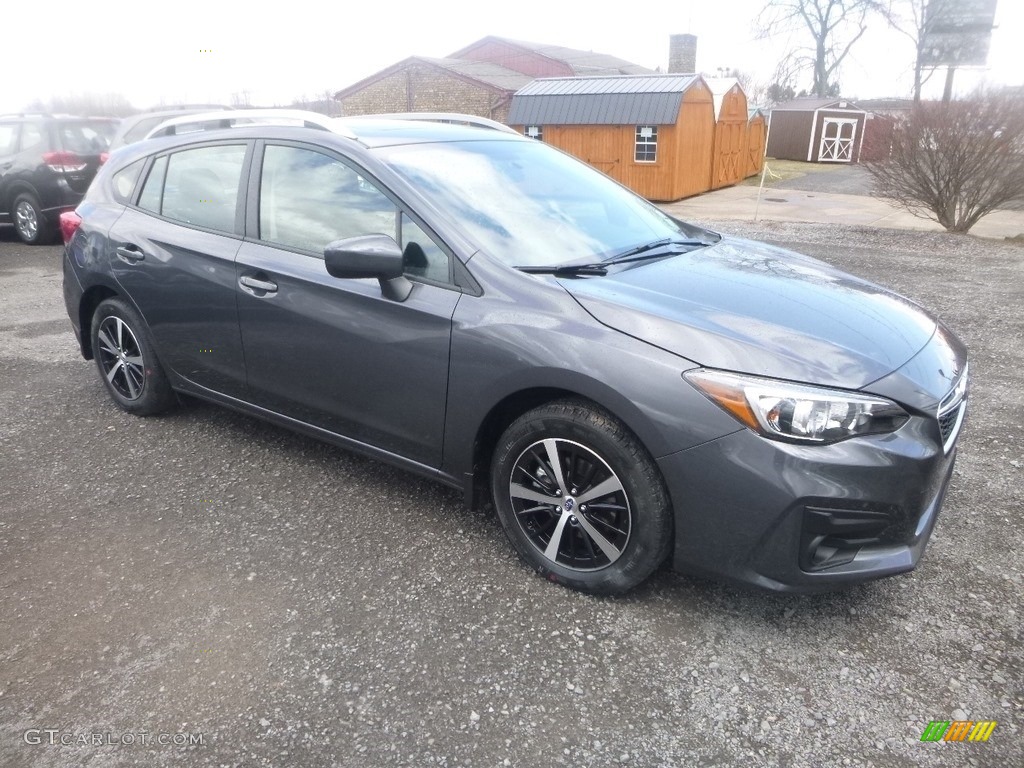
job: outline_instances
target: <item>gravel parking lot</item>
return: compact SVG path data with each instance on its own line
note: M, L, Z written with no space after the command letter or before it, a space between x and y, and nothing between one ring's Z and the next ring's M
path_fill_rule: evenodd
M192 403L165 417L139 420L115 409L91 365L78 356L61 297L60 247L25 248L0 231L0 622L0 765L5 766L648 766L1024 766L1021 729L1024 698L1021 622L1024 573L1024 247L968 237L816 225L727 222L719 228L795 248L903 292L940 314L971 348L972 405L953 484L931 544L917 572L834 594L799 597L748 591L664 572L624 599L578 595L537 578L512 555L495 518L465 511L459 495L442 486L215 407ZM921 743L920 736L930 720L998 720L988 743Z

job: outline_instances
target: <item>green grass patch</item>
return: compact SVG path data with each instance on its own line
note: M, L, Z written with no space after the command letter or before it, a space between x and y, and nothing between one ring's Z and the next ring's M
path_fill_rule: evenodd
M765 176L765 186L770 187L777 183L810 174L834 172L846 164L820 163L810 163L802 161L786 160L767 158L766 163L769 172ZM743 180L740 184L750 186L759 186L761 182L761 173Z

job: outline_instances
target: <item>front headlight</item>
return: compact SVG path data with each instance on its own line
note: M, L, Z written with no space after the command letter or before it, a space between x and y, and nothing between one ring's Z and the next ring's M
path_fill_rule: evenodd
M789 441L824 444L862 435L893 432L903 425L909 418L908 414L895 403L880 397L797 384L789 382L706 369L696 369L682 375L707 397L747 426L766 437Z

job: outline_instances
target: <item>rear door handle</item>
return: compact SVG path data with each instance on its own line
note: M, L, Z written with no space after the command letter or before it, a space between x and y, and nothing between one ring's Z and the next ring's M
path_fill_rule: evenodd
M243 276L238 280L243 287L251 289L251 292L275 293L278 289L277 284L271 281L248 276Z
M116 254L123 260L130 263L135 263L144 259L146 254L137 246L129 244L116 247Z

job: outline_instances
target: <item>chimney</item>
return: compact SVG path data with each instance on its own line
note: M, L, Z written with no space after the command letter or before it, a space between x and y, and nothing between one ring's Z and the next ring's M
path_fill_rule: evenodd
M696 72L696 60L697 36L690 34L672 34L670 38L668 73L683 73L688 74Z

